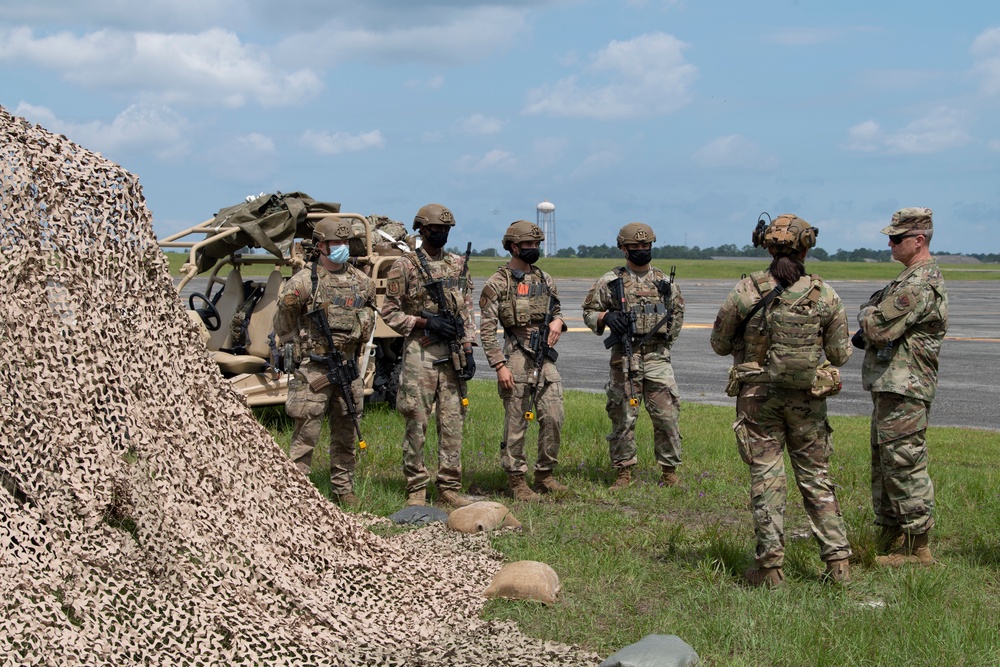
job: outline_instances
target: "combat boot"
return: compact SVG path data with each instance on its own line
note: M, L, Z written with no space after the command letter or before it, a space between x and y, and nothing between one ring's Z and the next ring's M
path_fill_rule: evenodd
M676 468L671 466L662 466L662 471L661 486L678 486L680 483L678 475L676 473Z
M845 585L850 583L850 572L848 558L831 560L826 563L826 569L824 573L824 579L831 583Z
M902 545L889 555L877 557L876 564L880 566L899 567L908 564L927 566L935 563L928 545L928 532L915 535L906 534Z
M879 554L888 554L900 547L900 540L903 536L901 527L897 525L891 526L885 525L881 525L879 535L877 539L877 550Z
M426 499L426 488L421 488L421 489L410 491L407 498L406 506L424 506L427 504Z
M547 493L562 494L566 493L570 490L566 485L562 484L555 479L551 470L540 470L535 472L535 478L533 486L534 491L542 494Z
M454 490L446 489L439 492L439 501L444 504L456 508L464 507L472 504L474 501Z
M348 492L344 494L335 494L335 502L342 507L346 507L356 509L360 507L361 503L360 499L352 492Z
M631 466L618 469L616 480L611 485L609 488L612 491L616 491L627 488L631 483Z
M523 474L513 474L509 476L509 486L514 496L515 500L526 502L537 502L541 500L540 496L534 492L528 487Z
M784 583L784 576L781 567L755 567L747 569L744 573L744 577L749 585L753 587L759 587L776 588L780 586Z

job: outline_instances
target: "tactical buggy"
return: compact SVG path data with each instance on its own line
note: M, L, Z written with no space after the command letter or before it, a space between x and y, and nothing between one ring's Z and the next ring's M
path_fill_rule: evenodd
M251 406L280 405L286 400L288 375L292 368L291 347L276 339L272 324L282 283L312 259L312 230L318 221L332 216L350 221L356 236L350 242L351 262L371 276L376 286L378 308L385 297L387 272L397 257L414 248L414 238L407 236L404 225L383 216L341 212L339 203L317 202L301 192L285 194L279 193L261 195L219 211L213 218L158 241L161 248L184 248L189 254L177 291L187 300L188 312L223 375ZM363 348L358 363L365 382L365 400L395 402L401 364L403 339L379 318L371 338ZM204 287L199 289L193 281L200 274L205 274Z

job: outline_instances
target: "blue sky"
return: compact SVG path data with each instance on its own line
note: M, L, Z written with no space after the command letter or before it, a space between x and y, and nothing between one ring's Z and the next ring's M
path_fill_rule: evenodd
M558 247L612 243L619 227L633 219L651 224L661 243L707 246L748 243L759 212L794 213L820 227L820 248L885 247L880 229L898 207L927 205L935 211L936 251L998 252L1000 234L1000 14L993 3L881 2L633 0L514 0L509 2L384 0L144 0L0 0L0 105L113 160L138 174L160 236L212 217L216 211L262 191L302 191L319 200L341 202L344 211L386 215L409 224L420 205L436 201L453 209L458 223L450 242L495 248L510 221L535 218L537 202L554 202Z

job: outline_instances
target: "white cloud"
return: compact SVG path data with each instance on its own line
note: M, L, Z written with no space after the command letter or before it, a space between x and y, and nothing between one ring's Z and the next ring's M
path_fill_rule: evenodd
M474 114L474 115L461 119L459 123L459 131L469 134L486 135L490 135L498 133L503 129L504 122L499 119L485 116L481 114Z
M469 155L465 155L459 158L456 163L456 167L459 171L466 172L480 172L502 170L510 169L516 166L517 162L513 154L508 151L500 149L495 149L490 151L481 157Z
M300 139L301 144L322 154L333 155L341 153L385 148L385 141L379 130L375 130L360 134L352 134L345 132L322 132L307 130L302 135Z
M129 106L109 123L95 122L77 123L57 118L49 109L21 102L13 112L56 133L64 134L73 141L88 149L110 156L117 155L126 151L147 151L161 159L173 159L187 154L190 150L188 121L168 107L148 104L134 104Z
M968 122L967 114L960 110L940 106L926 115L911 122L899 130L887 132L875 121L869 120L854 126L848 130L848 139L842 148L855 151L878 151L895 154L934 154L961 147L969 143L970 137L966 129Z
M696 151L693 158L697 165L707 168L771 169L777 166L777 158L772 155L766 155L756 143L738 134L734 134L717 138Z
M1000 94L1000 27L994 27L986 30L977 36L972 45L971 51L975 59L973 70L981 79L980 88L981 92L987 95L993 95Z
M603 148L597 149L585 158L569 175L570 180L586 180L606 173L623 162L623 150L615 145Z
M854 33L863 32L875 32L876 28L865 26L841 26L837 27L788 27L768 34L765 40L785 46L797 47L802 46L810 46L838 41Z
M432 90L437 90L442 88L444 84L444 76L437 75L428 80L412 79L408 80L404 83L404 87L408 89L426 88Z
M1000 140L990 140L987 145L988 149L996 152L1000 152Z
M259 188L261 184L279 169L276 145L271 137L259 133L253 132L248 134L236 136L218 145L203 151L201 158L207 162L220 179L231 182L248 184Z
M283 70L274 66L268 54L256 46L243 44L238 36L228 30L212 29L197 34L127 33L103 30L79 36L66 32L37 37L29 28L0 31L0 62L10 63L24 61L59 72L64 79L89 89L135 92L162 103L241 107L251 99L264 106L294 105L312 97L322 86L319 77L309 69Z
M686 105L691 99L690 88L697 75L697 68L684 60L683 51L688 45L672 36L664 33L650 33L624 42L614 41L593 56L591 63L581 75L572 75L553 84L530 90L524 113L605 120L650 117L668 114Z

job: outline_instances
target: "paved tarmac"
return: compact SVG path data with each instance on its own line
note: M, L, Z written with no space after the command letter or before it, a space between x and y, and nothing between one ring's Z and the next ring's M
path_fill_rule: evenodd
M931 424L938 426L956 426L1000 430L1000 374L998 360L1000 349L1000 281L952 281L947 284L949 295L949 329L941 354L938 392L932 407ZM678 276L678 285L687 303L684 328L673 349L673 362L682 400L735 407L735 401L723 393L732 357L720 357L711 350L709 336L718 309L736 280L686 280ZM560 370L565 388L602 393L608 377L608 353L602 339L588 330L583 323L581 305L593 279L559 279L557 283L569 331L563 335L558 345ZM869 416L871 411L870 395L861 389L861 352L857 350L841 370L845 389L827 402L831 414ZM856 329L856 315L861 304L885 284L866 281L829 281L846 304L851 331ZM488 379L493 376L480 349L476 347L477 379ZM203 290L206 282L200 276L186 287L182 296L186 305L189 292ZM483 284L481 279L476 281L477 289Z

